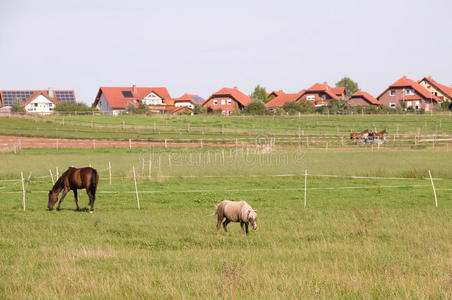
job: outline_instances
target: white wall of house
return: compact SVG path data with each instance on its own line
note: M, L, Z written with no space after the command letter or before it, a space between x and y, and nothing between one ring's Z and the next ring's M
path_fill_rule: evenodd
M175 107L179 107L186 106L191 108L192 110L194 107L194 105L189 101L179 101L175 102Z
M159 105L163 104L163 99L154 93L152 91L150 94L143 98L143 100L144 104L149 105Z
M53 102L46 97L42 95L38 95L37 97L30 102L25 106L25 110L30 113L34 113L47 114L53 113L55 106L54 102Z

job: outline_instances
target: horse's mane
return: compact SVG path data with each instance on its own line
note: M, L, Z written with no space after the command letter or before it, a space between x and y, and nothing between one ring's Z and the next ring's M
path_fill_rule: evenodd
M65 176L66 172L62 174L55 183L53 187L52 186L52 191L56 190L58 188L64 188L64 184L63 177Z

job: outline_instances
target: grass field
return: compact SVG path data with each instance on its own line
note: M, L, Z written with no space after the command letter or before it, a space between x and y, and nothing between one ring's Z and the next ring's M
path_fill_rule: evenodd
M0 184L0 275L0 299L35 298L154 298L158 299L203 298L323 299L340 298L417 298L450 299L452 295L452 225L452 171L449 153L445 151L325 152L298 152L288 148L264 155L249 154L218 148L188 149L166 149L157 147L152 149L53 150L45 149L25 149L17 154L1 153ZM98 169L101 177L94 214L76 211L72 193L67 196L60 212L46 210L47 192L51 185L47 170L59 167L60 172L70 165L80 166L90 164ZM216 217L210 216L215 204L224 199L245 200L259 211L259 228L246 237L241 236L238 224L230 223L230 235L215 235ZM23 211L20 181L5 181L18 178L21 171L33 174L27 193L27 211ZM435 180L439 205L436 209L427 169L442 180ZM304 208L304 169L312 175L331 174L337 177L308 176L307 208ZM141 209L138 209L131 169L136 166ZM407 179L369 179L340 177L347 175L390 177L402 177ZM79 193L81 207L87 208L87 194ZM112 163L113 183L108 182L108 161ZM149 181L149 157L152 161L151 176ZM279 174L292 174L286 177L274 176Z
M243 140L254 139L261 136L272 136L278 138L329 135L349 137L350 131L360 131L365 129L378 130L387 129L390 135L419 135L446 134L452 132L452 116L445 114L435 114L433 115L405 115L337 116L314 116L310 115L298 117L273 117L269 116L261 117L231 117L227 118L211 116L176 117L172 116L47 116L0 118L0 132L5 135L12 135L59 138L120 139L138 139L160 141L164 139L197 141L201 139L208 140L225 140L233 141L237 138Z

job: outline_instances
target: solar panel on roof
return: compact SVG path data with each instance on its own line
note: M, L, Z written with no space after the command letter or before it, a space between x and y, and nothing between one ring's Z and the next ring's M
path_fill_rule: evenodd
M121 91L124 97L127 98L133 98L132 92L130 91Z

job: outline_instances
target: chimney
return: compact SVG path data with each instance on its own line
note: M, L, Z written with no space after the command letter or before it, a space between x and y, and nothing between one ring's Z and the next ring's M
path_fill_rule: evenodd
M52 88L48 88L48 94L49 98L53 98L55 93L54 94L54 89Z
M135 84L132 86L132 92L133 96L136 96L137 94L137 88Z
M232 89L238 90L237 86L233 86L235 87Z

